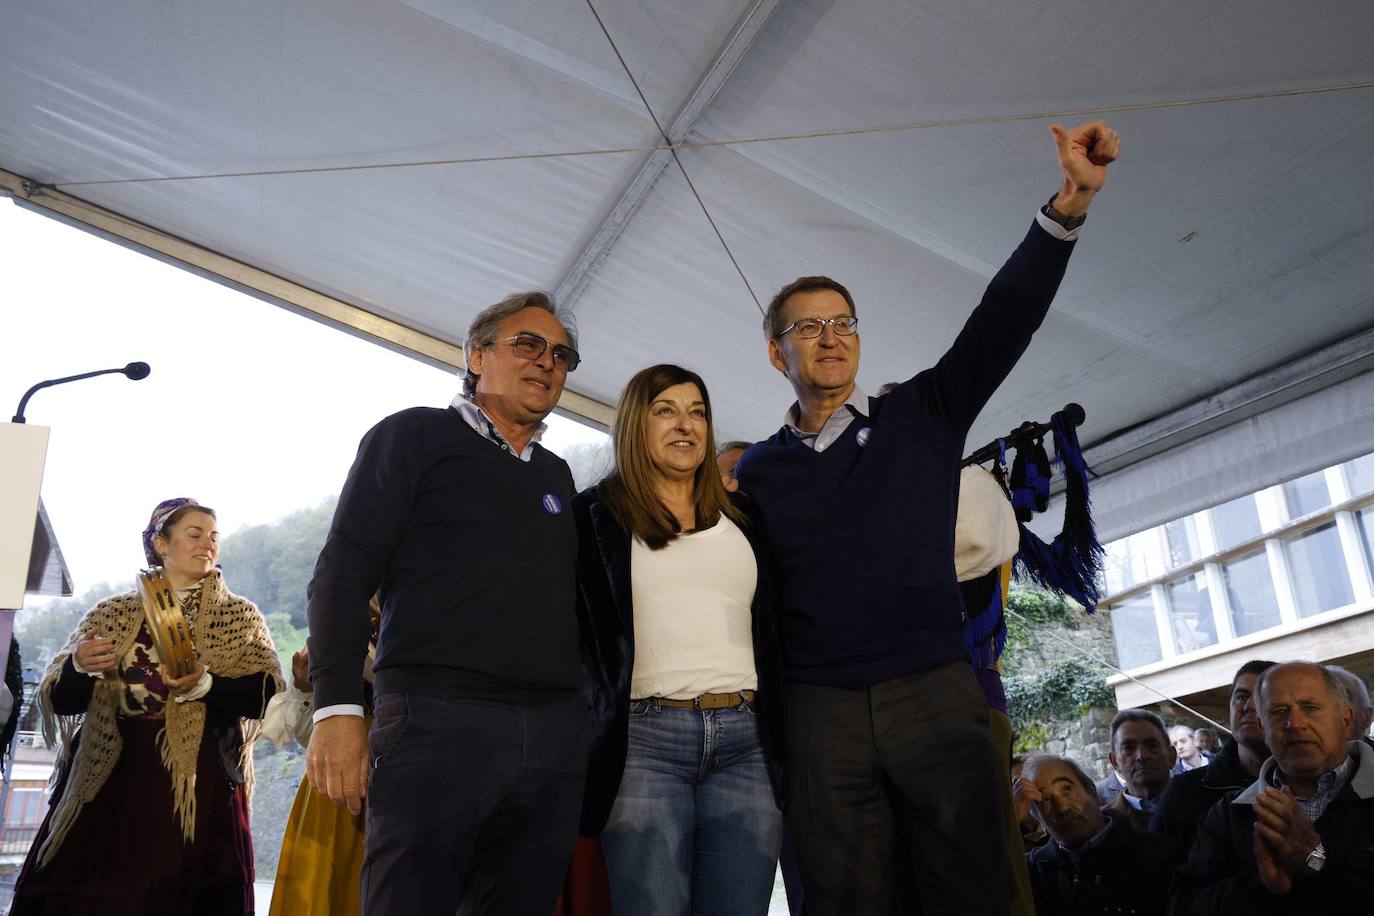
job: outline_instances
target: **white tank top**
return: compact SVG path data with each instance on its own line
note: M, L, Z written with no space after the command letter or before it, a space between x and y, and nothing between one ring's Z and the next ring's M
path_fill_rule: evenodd
M652 551L636 537L631 545L631 587L634 612L635 652L630 698L690 699L705 693L723 693L758 689L752 640L752 605L757 579L757 564L746 537L725 515L711 528L679 536L660 551Z

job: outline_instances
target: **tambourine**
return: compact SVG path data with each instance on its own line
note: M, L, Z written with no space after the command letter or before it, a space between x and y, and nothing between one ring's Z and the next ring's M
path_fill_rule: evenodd
M144 608L149 630L160 660L176 678L192 674L196 664L195 654L188 627L180 605L162 567L140 570L136 578L137 588Z

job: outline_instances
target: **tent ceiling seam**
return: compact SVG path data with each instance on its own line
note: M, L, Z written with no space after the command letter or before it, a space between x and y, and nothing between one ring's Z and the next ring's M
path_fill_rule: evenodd
M407 160L379 163L154 176L99 179L52 180L48 184L62 188L89 186L317 174L340 172L435 167L503 162L705 149L891 133L1091 116L1109 114L1237 103L1336 93L1374 90L1374 81L1359 83L1265 91L1254 93L1039 112L914 122L897 125L836 129L729 139L667 142L661 144L467 157L431 160Z
M661 177L669 162L670 146L687 136L761 31L781 0L756 0L739 19L669 123L665 136L668 145L655 147L625 186L613 205L555 286L555 299L561 306L574 310L594 271L614 247Z
M606 38L627 77L633 85L670 153L673 160L719 242L760 313L765 312L753 287L715 221L682 162L671 138L658 119L634 75L596 9L593 0L585 0L586 4Z

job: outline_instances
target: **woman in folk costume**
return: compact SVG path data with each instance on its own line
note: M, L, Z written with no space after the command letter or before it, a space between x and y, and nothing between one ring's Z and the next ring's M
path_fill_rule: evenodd
M286 826L275 880L269 916L352 916L361 912L360 883L366 821L362 812L354 816L345 805L337 804L314 788L303 775ZM292 655L292 679L286 690L271 699L263 723L261 736L281 748L293 740L307 748L313 728L313 687L309 679L309 657L306 647ZM371 634L368 652L361 674L364 684L365 719L370 727L372 716L373 677L372 664L375 656L381 613L376 595L368 605Z
M240 916L253 910L253 856L248 814L252 777L251 743L268 700L281 686L280 664L264 619L254 604L229 592L216 566L219 539L214 511L183 498L159 503L142 539L149 564L162 566L169 586L175 591L195 650L191 672L177 678L161 663L137 592L109 598L87 613L64 649L54 658L40 687L39 702L47 741L61 740L54 798L17 881L12 914L115 915L153 913L169 916Z
M616 467L607 478L573 500L579 535L579 599L589 611L582 638L588 678L584 691L593 715L594 746L583 804L582 834L602 838L615 912L638 916L760 916L769 910L782 833L783 708L782 667L769 565L761 554L748 500L741 494L728 494L715 463L709 396L699 375L673 365L658 365L635 374L621 396L613 429Z

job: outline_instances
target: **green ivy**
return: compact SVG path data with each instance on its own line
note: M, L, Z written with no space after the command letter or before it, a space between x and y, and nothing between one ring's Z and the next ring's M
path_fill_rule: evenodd
M1054 662L1038 673L1006 677L1005 682L1009 716L1018 739L1017 746L1041 747L1050 725L1077 719L1093 707L1114 705L1114 693L1106 682L1104 669L1093 663L1073 658Z
M1013 650L1031 643L1031 632L1043 625L1059 625L1076 630L1080 625L1078 605L1059 595L1039 588L1014 586L1008 595L1006 620L1008 649Z
M1048 742L1049 736L1049 728L1042 724L1030 724L1016 730L1012 751L1016 754L1030 754L1042 751Z

